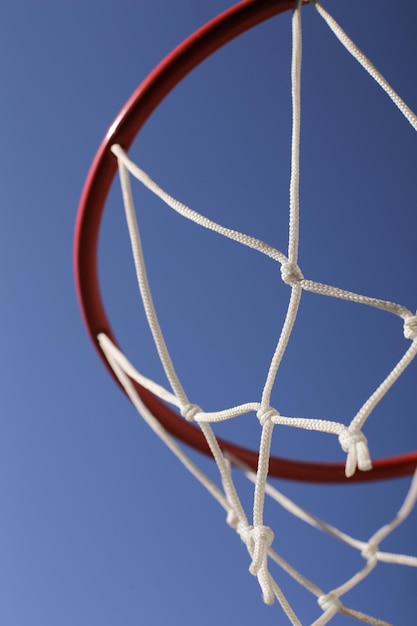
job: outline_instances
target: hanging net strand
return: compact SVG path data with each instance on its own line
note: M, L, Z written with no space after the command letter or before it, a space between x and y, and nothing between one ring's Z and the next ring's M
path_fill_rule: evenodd
M349 291L307 279L298 264L299 238L299 207L302 47L300 2L296 2L292 17L292 63L291 67L292 121L288 246L287 254L256 238L216 223L187 206L163 190L152 178L130 159L120 145L114 144L111 149L118 162L122 193L138 284L147 320L168 384L168 389L141 374L105 333L98 335L99 344L112 370L141 416L183 464L225 510L228 524L234 529L247 548L251 560L248 571L258 579L265 603L272 604L277 600L291 624L301 626L300 621L270 571L271 563L277 565L316 598L321 614L313 626L325 626L338 612L364 623L383 626L388 623L345 605L343 596L368 576L380 562L417 567L417 557L382 551L379 546L411 513L417 498L417 474L415 475L403 504L394 518L377 529L367 541L357 539L312 515L274 488L268 481L268 471L274 428L283 426L335 435L346 457L345 474L350 478L357 471L367 472L373 468L367 440L362 430L367 420L392 386L409 366L417 354L417 315L402 305ZM280 265L282 281L290 288L287 311L269 366L260 398L248 399L238 405L207 412L189 397L177 373L157 317L148 280L130 178L135 178L181 216L201 226L266 256ZM303 291L364 305L396 315L403 321L403 334L410 342L404 354L354 415L348 425L333 420L283 415L271 404L271 395L296 322ZM363 559L363 567L332 590L323 590L286 562L274 548L274 531L264 522L265 498L270 497L280 506L307 524L358 551ZM176 407L184 420L194 423L201 429L219 471L221 487L216 486L189 458L141 400L136 383L167 403ZM215 423L236 418L246 414L255 415L260 428L260 444L257 470L253 471L221 448L212 427ZM396 93L380 73L318 2L311 0L314 6L342 44L382 88L416 131L417 117ZM234 467L239 467L254 486L251 516L246 513L233 480Z

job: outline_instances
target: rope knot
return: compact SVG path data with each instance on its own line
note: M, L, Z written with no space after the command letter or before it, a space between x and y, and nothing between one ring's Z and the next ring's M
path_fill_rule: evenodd
M273 422L273 418L276 416L279 416L279 412L275 409L273 407L269 407L265 409L259 409L257 412L257 417L262 427L263 427L269 422Z
M351 477L355 472L357 466L362 471L368 471L372 469L372 465L366 438L360 430L350 430L346 427L339 436L339 441L343 450L347 455L345 474L347 478Z
M274 534L271 528L267 526L260 525L252 528L248 534L248 543L247 543L249 551L252 557L252 562L249 570L251 574L258 575L259 571L263 565L266 565L268 548L271 546L274 539Z
M286 261L281 264L281 277L284 283L288 285L292 286L302 281L304 277L300 269L297 264L291 263L290 261Z
M191 403L186 405L181 408L181 416L187 420L189 422L193 422L198 414L202 412L201 408L197 405Z
M361 552L361 555L368 563L371 562L377 561L377 554L379 546L371 541L370 541Z
M240 520L239 516L233 508L230 508L227 513L226 521L229 526L237 531L237 533L241 536L243 526L242 522L240 522Z
M404 319L404 325L403 329L404 335L406 339L414 340L417 339L417 314L408 317Z
M273 580L268 570L268 550L272 543L274 538L274 532L267 526L260 525L253 527L248 527L247 540L246 544L249 552L252 558L252 562L249 568L249 572L257 578L262 591L264 602L269 605L274 604L274 595Z
M331 593L323 595L318 598L318 603L320 607L321 607L323 611L329 611L331 610L333 614L337 613L342 607L342 603L340 601L338 597Z

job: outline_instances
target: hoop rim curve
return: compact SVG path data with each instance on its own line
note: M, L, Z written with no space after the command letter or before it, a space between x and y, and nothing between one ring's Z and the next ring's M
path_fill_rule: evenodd
M99 228L109 190L117 171L117 160L110 150L113 144L119 144L127 151L145 122L169 92L202 61L234 38L262 22L294 7L294 1L284 0L243 0L207 23L174 49L148 76L139 86L125 104L109 129L96 154L88 174L81 197L76 222L74 246L74 271L78 298L84 321L93 344L109 371L119 384L96 339L102 331L117 345L115 338L106 314L99 289L97 259ZM294 460L278 457L270 457L269 476L306 482L347 483L381 480L409 475L417 468L417 451L401 455L374 460L372 470L365 472L356 471L352 477L346 479L344 463L325 463ZM134 382L142 401L168 432L188 445L205 454L212 456L201 430L185 420L147 390ZM220 448L256 471L258 460L258 453L218 438Z

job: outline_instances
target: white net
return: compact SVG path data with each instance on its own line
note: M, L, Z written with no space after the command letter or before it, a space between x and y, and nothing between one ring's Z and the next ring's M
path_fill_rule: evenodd
M170 386L168 390L139 373L122 352L103 333L99 337L99 343L111 367L137 410L158 436L227 511L227 520L245 544L252 560L249 570L258 579L265 603L272 604L276 598L293 625L301 623L270 572L269 562L273 561L317 598L323 614L313 623L318 626L328 623L338 612L370 624L384 624L388 623L347 607L342 600L343 596L357 585L381 562L417 567L417 557L380 551L379 545L410 513L417 497L417 473L399 511L365 541L354 538L315 517L295 504L269 484L267 479L272 437L275 425L282 425L337 435L341 448L346 454L345 476L350 477L357 471L368 471L373 467L367 441L362 431L365 422L391 387L406 369L417 354L417 315L402 305L347 291L336 287L306 279L298 264L299 199L300 91L301 61L301 13L299 5L293 12L292 85L292 108L293 112L288 253L284 253L258 239L215 223L169 195L129 158L119 145L113 145L112 150L118 161L124 204L139 287L146 315L161 362ZM178 377L155 312L146 272L130 181L132 175L176 212L199 225L264 254L280 264L282 281L290 287L289 303L283 327L271 361L260 399L214 412L206 412L189 398ZM335 421L283 415L271 404L271 393L296 320L303 291L341 299L387 311L403 319L403 334L411 343L396 365L364 403L348 425ZM342 584L333 589L325 591L299 573L273 550L274 533L264 522L264 507L266 495L304 522L333 536L359 552L363 558L363 566ZM136 381L163 401L177 407L183 418L198 425L203 433L219 470L222 489L212 482L189 458L142 402L132 381ZM261 438L257 471L253 472L223 452L218 443L211 424L253 412L261 425ZM314 6L344 46L384 90L412 126L417 131L417 118L376 69L317 1ZM254 485L252 520L246 513L234 483L232 469L237 465Z

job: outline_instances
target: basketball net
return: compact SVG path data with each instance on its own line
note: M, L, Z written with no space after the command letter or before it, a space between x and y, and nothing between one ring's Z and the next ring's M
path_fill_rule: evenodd
M299 2L292 16L292 136L289 229L289 242L287 254L251 236L221 226L188 207L168 194L129 158L119 145L113 145L112 151L117 158L126 216L139 288L150 329L169 384L169 390L142 375L105 334L99 334L98 341L109 364L137 410L150 427L227 512L227 522L237 533L247 548L251 559L249 570L258 580L265 604L273 604L276 598L293 626L301 623L271 573L270 566L272 560L290 576L317 598L321 613L313 625L320 626L328 623L338 612L368 624L383 625L388 623L344 605L343 596L368 576L380 562L417 567L417 557L381 551L380 544L410 514L417 497L417 474L415 474L401 508L366 540L359 540L318 519L291 501L268 482L268 469L273 431L276 426L286 426L336 435L346 456L345 477L371 470L372 464L367 441L362 431L364 424L375 408L417 354L417 316L402 305L355 293L306 279L298 264L299 204L300 85L301 67L301 11ZM147 277L131 187L131 177L137 179L177 213L201 226L255 250L280 264L282 280L290 289L289 303L283 327L271 361L260 399L214 412L206 412L187 395L178 377L157 318ZM348 425L333 421L281 415L270 402L275 380L296 320L303 290L388 311L402 320L404 336L410 341L410 345L393 369L369 397ZM305 577L282 558L274 549L274 532L264 521L264 504L267 495L296 517L359 551L363 559L363 566L346 581L333 589L324 590ZM184 420L197 424L202 431L219 470L222 488L213 483L190 459L144 404L133 381L145 388L164 402L177 407ZM248 413L255 414L261 428L258 468L256 473L221 448L211 425ZM417 118L377 70L318 2L313 2L316 9L342 44L382 88L416 131ZM253 515L251 520L244 509L233 479L232 471L237 466L253 485Z

